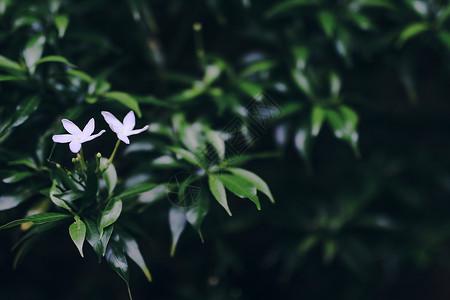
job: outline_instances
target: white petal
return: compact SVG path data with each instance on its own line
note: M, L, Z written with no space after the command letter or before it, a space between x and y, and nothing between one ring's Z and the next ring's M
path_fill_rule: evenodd
M129 135L127 136L132 135L138 134L148 129L150 127L148 125L144 126L144 127L140 129L133 130L127 134Z
M90 141L98 137L104 133L105 132L106 132L105 130L101 130L100 132L94 135L86 137L87 138L83 138L82 142L85 142Z
M100 112L103 116L105 120L109 125L112 131L116 132L116 133L122 130L123 126L123 124L113 115L109 112L105 111Z
M74 153L78 153L80 151L81 147L81 143L77 140L72 140L74 141L70 142L69 146L70 150Z
M129 144L130 142L128 138L125 134L119 133L117 135L119 139L123 141L124 143Z
M95 126L95 122L94 118L91 118L84 128L83 131L83 135L84 137L88 137L94 132Z
M68 143L72 141L73 137L72 135L68 134L62 134L60 135L53 135L52 140L57 143Z
M135 116L133 112L134 111L130 111L125 117L123 121L123 126L124 124L125 131L131 131L135 126Z
M82 131L79 129L77 125L76 125L71 121L67 119L62 119L62 123L64 127L70 134L75 135L77 136L81 134Z

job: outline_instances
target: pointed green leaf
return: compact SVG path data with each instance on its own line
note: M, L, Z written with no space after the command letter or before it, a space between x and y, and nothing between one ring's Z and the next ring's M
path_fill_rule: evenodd
M400 34L398 41L398 46L402 46L406 41L415 36L429 29L429 25L425 22L420 22L422 23L417 23L411 24L404 29Z
M142 115L138 102L135 98L128 94L123 92L112 91L112 92L105 93L104 96L107 98L113 99L119 102L129 108L135 111L138 116L138 117L142 117Z
M7 71L14 71L15 74L22 74L23 72L23 70L21 66L16 62L8 58L1 55L0 56L0 69L3 69Z
M242 169L238 168L229 168L227 170L243 179L248 181L255 186L257 190L261 191L263 193L269 198L272 203L276 202L275 201L272 195L268 186L264 180L257 175L247 170Z
M49 212L51 213L41 213L28 216L25 219L39 225L42 224L59 221L67 218L71 217L71 215L58 213L53 213Z
M101 238L100 237L100 233L96 222L90 219L86 219L85 223L87 231L86 232L86 239L92 247L96 253L98 258L99 263L101 262L101 258L105 255L108 243L113 231L114 225L109 226L105 229Z
M336 19L334 15L329 11L324 10L319 12L318 16L319 22L322 28L325 32L328 38L334 37L333 36L335 31L336 25Z
M232 215L228 205L225 189L224 186L221 181L220 181L213 175L208 176L209 185L211 192L215 198L219 203L227 212L231 217Z
M63 200L55 196L62 194L61 190L56 186L56 180L54 180L52 186L50 190L50 198L51 200L56 206L61 207L71 212L72 212L72 210L67 203Z
M235 175L225 174L217 174L216 176L223 184L227 189L237 196L241 198L248 198L254 202L258 210L262 209L261 208L260 203L257 195L256 189L249 181L244 181L239 177Z
M55 62L62 63L68 65L72 67L76 67L75 65L68 61L65 57L54 55L52 56L47 56L40 59L36 61L34 65L36 65L36 66L43 63L51 62Z
M69 233L74 243L78 249L80 253L81 256L84 257L83 250L83 246L86 234L86 227L83 221L77 216L75 216L75 222L69 226Z
M31 74L33 74L35 69L35 63L40 59L43 52L44 46L46 40L44 35L40 34L39 34L35 36L26 44L23 54L26 64Z
M207 135L208 140L217 152L220 158L223 159L225 156L225 143L221 137L220 133L216 131L209 131L208 130Z
M196 202L194 206L189 209L186 213L186 218L189 223L196 229L202 241L203 242L204 242L202 234L200 228L201 225L203 220L207 214L209 209L209 196L206 190L202 190L197 202Z
M152 278L148 268L143 257L141 253L138 245L135 239L131 236L127 234L121 234L120 237L122 242L124 246L124 250L128 257L130 257L139 267L143 272L147 279L151 282Z
M311 128L312 128L311 132L312 136L317 136L319 133L323 123L325 115L325 113L322 107L318 105L317 105L313 107L311 114Z
M107 261L109 265L126 283L130 299L132 299L131 293L129 285L129 269L127 260L125 255L124 250L120 245L118 236L114 236L114 237L109 244L107 248L105 256Z
M3 179L4 184L5 183L13 183L18 182L22 180L30 177L34 175L34 173L30 172L16 172L6 178Z
M122 201L118 198L114 198L109 201L109 202L103 211L101 217L99 225L99 230L101 238L103 235L103 230L107 227L111 225L116 222L120 215L122 210Z
M20 102L16 109L16 111L13 116L13 122L12 127L16 127L24 123L29 117L29 116L37 110L39 106L41 101L39 97L35 96L27 98L26 99Z
M202 168L202 166L200 162L196 156L192 153L184 149L177 147L169 147L172 151L179 155L185 160L201 168Z
M65 33L69 23L69 19L67 15L56 15L54 18L54 22L57 29L59 38L61 38L63 37Z
M116 170L113 164L110 164L107 170L102 174L108 189L108 193L111 195L114 190L115 187L117 182L117 175ZM105 169L106 166L108 162L108 159L101 157L100 159L100 163L101 169Z
M170 254L172 256L174 256L176 247L180 236L183 231L185 227L186 221L186 215L184 209L179 207L172 207L169 211L169 223L172 235L172 244Z
M123 192L117 196L117 198L124 199L126 199L137 196L141 194L149 191L155 188L155 187L159 185L155 183L148 183L144 182L133 186L127 189Z

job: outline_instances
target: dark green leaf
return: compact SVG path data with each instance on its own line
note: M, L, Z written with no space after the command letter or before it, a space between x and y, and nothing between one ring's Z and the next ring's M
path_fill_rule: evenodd
M116 170L113 164L110 164L108 168L105 172L102 173L104 179L107 187L108 189L108 193L111 195L117 183L117 175ZM100 158L100 162L101 170L105 168L108 162L108 159L102 157Z
M119 195L116 197L121 199L125 199L137 196L141 194L149 191L158 186L158 184L152 183L139 183L141 184L134 185L123 192Z
M86 239L92 247L97 254L99 263L101 262L101 258L106 255L105 254L109 240L113 232L114 225L109 226L105 229L101 238L100 237L100 233L96 222L90 219L86 219L85 222L87 231L86 232Z
M103 230L107 227L111 225L116 222L120 215L122 210L122 201L118 198L114 198L109 201L109 202L103 211L101 217L99 225L99 229L100 235L101 237L103 234Z
M130 299L132 299L129 284L129 272L128 263L125 255L124 250L120 245L118 236L114 236L108 245L105 256L107 261L109 265L126 283Z
M44 63L50 62L54 62L63 63L72 67L76 67L75 65L69 62L66 58L61 56L54 55L52 56L47 56L40 59L35 62L35 65L38 65Z
M152 278L148 268L143 257L141 253L138 245L135 239L131 236L127 234L121 234L120 237L122 242L124 246L124 250L128 257L130 257L139 267L143 272L147 279L151 282Z
M4 184L5 183L13 183L18 182L22 180L30 177L34 175L34 173L30 172L16 172L6 178L3 179Z

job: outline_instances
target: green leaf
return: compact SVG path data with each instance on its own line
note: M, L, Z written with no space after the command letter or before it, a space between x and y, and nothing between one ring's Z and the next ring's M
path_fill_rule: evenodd
M149 282L151 282L152 278L148 268L143 257L141 253L138 245L135 239L131 236L127 234L124 233L119 235L123 244L125 253L136 263L143 272Z
M293 79L296 84L304 94L310 98L313 98L313 92L309 80L301 69L297 68L295 68L291 70L291 74Z
M58 31L58 35L60 39L61 38L63 37L65 33L69 23L69 19L67 15L56 15L54 18L54 23Z
M141 184L134 185L123 192L119 195L116 197L121 199L125 199L137 196L141 194L149 191L155 188L159 184L151 183L139 183Z
M83 80L88 83L92 83L94 81L92 77L85 73L81 71L77 70L76 70L70 69L72 70L67 70L67 72L69 75L81 78Z
M25 219L30 221L37 225L59 221L70 217L72 216L67 214L55 213L50 212L48 213L41 213L28 216Z
M105 208L102 213L99 225L99 230L101 238L102 237L104 229L109 226L116 222L120 215L122 210L122 201L118 198L114 198L110 200Z
M104 94L104 97L116 100L127 107L135 111L139 118L143 116L142 115L138 102L135 98L128 94L123 92L112 91Z
M101 173L105 181L106 185L107 186L109 195L111 195L117 183L117 173L115 168L113 164L110 164L108 168L105 172ZM101 169L105 169L106 166L108 162L108 158L101 157L100 159L100 163Z
M186 215L184 209L180 207L172 207L169 211L169 223L172 236L172 244L170 254L172 256L174 256L176 248L179 238L185 227L186 223Z
M41 100L38 96L34 96L27 98L19 103L13 116L13 122L12 127L16 127L24 123L29 117L29 116L37 110L40 104Z
M20 159L12 161L7 162L8 166L12 166L19 165L28 167L34 170L37 170L38 168L35 162L30 158L23 158L25 159Z
M72 67L76 67L75 65L69 62L66 58L61 56L54 55L52 56L47 56L40 59L35 62L35 65L38 65L42 63L53 62L63 63Z
M311 5L315 4L316 1L310 0L287 0L289 1L284 1L275 5L269 10L265 13L265 17L268 18L272 18L282 13L295 11L295 8L302 6Z
M22 180L30 177L34 175L34 173L30 172L16 172L6 178L3 179L4 184L5 183L13 183L18 182Z
M328 37L330 38L334 36L336 25L336 20L334 15L329 11L324 10L319 12L318 16L319 22L322 28L325 32L327 36Z
M130 299L132 299L131 293L129 285L129 269L127 260L125 255L124 250L120 245L118 236L114 236L114 237L109 244L107 248L105 256L107 261L109 265L126 283Z
M260 61L252 64L242 71L239 76L244 78L253 74L265 71L267 71L273 68L277 65L277 61L263 60L265 61Z
M192 153L182 148L176 147L169 147L170 151L171 150L182 157L185 160L192 164L197 166L201 168L203 168L202 165L196 156Z
M208 141L214 148L217 152L220 158L223 159L225 156L225 143L221 137L220 133L216 131L208 131L206 135L207 135Z
M102 237L100 237L100 233L96 222L90 219L86 219L85 222L87 231L86 232L86 239L92 247L96 253L98 257L98 262L100 263L102 258L105 254L107 247L108 243L113 232L114 225L107 227L104 231Z
M69 226L69 233L71 237L71 238L78 249L78 252L79 250L81 256L84 257L83 250L83 246L86 234L86 226L82 220L77 216L75 216L75 222Z
M11 71L13 71L13 74L23 74L23 70L24 71L20 65L16 62L5 57L1 55L0 56L0 69L3 69L10 72Z
M361 29L366 30L370 30L375 28L375 27L371 20L365 15L361 13L357 12L352 12L348 14L348 15L356 25L358 25Z
M211 193L212 193L215 198L219 203L227 212L231 217L232 215L228 205L225 189L224 186L221 181L220 181L213 175L209 175L208 178L209 185Z
M5 13L6 9L9 5L11 1L12 0L0 0L0 15L3 15Z
M415 36L425 31L430 29L429 25L425 22L419 22L421 23L416 23L408 25L400 34L398 41L398 46L402 46L406 41Z
M254 83L249 81L244 81L242 80L238 82L237 87L251 98L256 98L262 94L263 92L263 87L259 84Z
M56 180L53 180L53 182L52 186L50 190L50 198L51 200L56 206L61 207L69 211L70 212L72 212L72 210L67 203L63 200L55 196L62 194L61 190L56 186Z
M43 34L39 34L35 36L27 43L23 52L23 55L27 66L31 74L33 74L36 66L35 67L36 62L40 59L43 52L44 46L46 40L44 35Z
M260 203L257 195L256 188L251 183L247 181L243 181L240 176L225 174L217 174L216 176L223 184L227 189L237 196L241 198L248 198L253 201L256 205L258 210L262 209L261 208Z
M247 170L242 169L238 168L228 168L227 171L229 171L237 176L243 178L241 179L246 180L248 181L255 186L257 190L261 191L263 193L269 198L272 203L276 203L272 195L268 186L264 180L257 175Z
M317 136L319 133L323 123L325 116L325 112L321 106L317 105L313 107L311 114L311 132L312 136Z
M339 96L342 84L341 79L335 72L331 72L330 75L330 93L336 100Z
M206 191L207 190L202 190L197 202L196 202L194 206L189 209L186 213L186 219L197 231L202 241L203 243L204 241L200 227L202 223L203 220L207 214L209 209L209 197Z

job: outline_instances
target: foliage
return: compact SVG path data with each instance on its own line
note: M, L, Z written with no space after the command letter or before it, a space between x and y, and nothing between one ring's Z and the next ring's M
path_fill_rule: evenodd
M123 291L140 299L148 292L161 298L210 299L296 298L300 295L313 298L372 299L399 297L397 287L417 282L407 271L447 273L448 154L447 111L450 34L450 5L440 0L365 0L203 1L115 0L68 1L0 0L0 230L21 226L0 234L15 244L14 266L34 252L60 255L50 262L56 264L79 253L87 266L104 261L126 282L127 289L116 289L110 294L101 286L88 285L93 299L123 299ZM81 152L52 141L52 136L65 133L61 119L89 125L92 117L101 131L97 136L83 137ZM0 291L0 298L20 298L22 292L11 289ZM35 298L67 298L68 294L58 290ZM130 259L145 276L130 276ZM130 111L118 128L110 121L109 110L120 120ZM135 124L149 127L137 136L130 136ZM173 286L154 283L143 286L142 281L170 282L176 276ZM128 129L126 119L134 114L139 118ZM78 272L75 281L95 276ZM439 285L435 296L445 293ZM21 268L34 264L28 260ZM73 244L66 248L63 239Z

